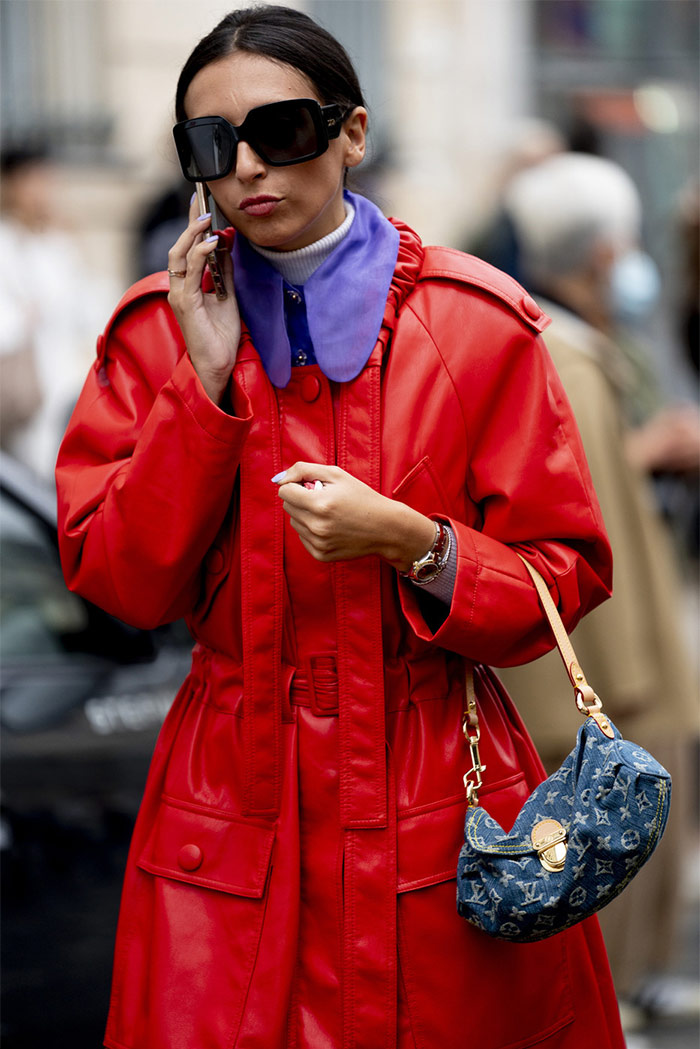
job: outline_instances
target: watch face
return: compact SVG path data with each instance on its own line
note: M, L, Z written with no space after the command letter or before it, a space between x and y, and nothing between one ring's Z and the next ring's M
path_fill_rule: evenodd
M440 572L440 567L436 562L432 561L418 567L415 571L414 576L417 581L422 582L426 582L435 577Z

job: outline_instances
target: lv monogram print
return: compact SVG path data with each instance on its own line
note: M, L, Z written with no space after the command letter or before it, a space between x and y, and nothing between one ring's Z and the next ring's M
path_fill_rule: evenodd
M576 745L558 771L538 786L525 803L509 834L481 807L468 808L465 823L465 840L459 855L457 875L457 908L460 915L492 936L525 942L541 940L580 921L600 909L621 892L653 852L665 828L670 805L671 781L668 772L644 749L624 739L613 725L614 739L605 737L591 716L579 729ZM533 828L544 820L558 822L566 833L565 858L559 870L548 869L531 839Z

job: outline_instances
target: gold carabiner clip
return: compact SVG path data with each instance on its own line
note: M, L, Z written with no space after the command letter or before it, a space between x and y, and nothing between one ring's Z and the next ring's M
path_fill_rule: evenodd
M487 768L481 761L479 748L480 736L480 731L477 726L473 734L469 733L469 718L465 711L462 726L464 735L470 749L472 763L472 767L463 777L467 803L471 807L478 805L478 793L483 784L482 773Z

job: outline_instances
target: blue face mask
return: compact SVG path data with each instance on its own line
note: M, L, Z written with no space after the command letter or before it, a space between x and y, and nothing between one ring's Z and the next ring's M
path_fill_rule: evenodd
M620 257L613 265L610 277L610 307L615 318L619 323L628 324L638 323L648 317L659 299L661 284L659 271L653 259L647 254L639 250L633 250Z

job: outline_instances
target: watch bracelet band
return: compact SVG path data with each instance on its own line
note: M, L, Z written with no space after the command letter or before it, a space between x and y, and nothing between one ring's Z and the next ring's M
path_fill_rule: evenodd
M427 579L423 580L411 578L411 581L414 585L424 587L434 582L443 571L449 559L452 546L452 539L451 530L446 528L442 523L436 522L440 530L436 536L436 540L431 549L436 550L441 538L443 547L438 561L436 561L436 571Z
M448 559L451 547L451 532L441 521L433 519L435 526L435 537L430 548L422 557L415 560L408 572L399 572L402 576L409 579L414 585L423 586L434 580L443 570ZM418 579L415 573L428 564L435 568L428 579Z
M453 599L457 573L456 564L456 538L453 531L446 524L446 528L450 533L451 547L444 560L444 564L439 572L426 582L412 585L417 586L425 593L429 594L450 609Z

